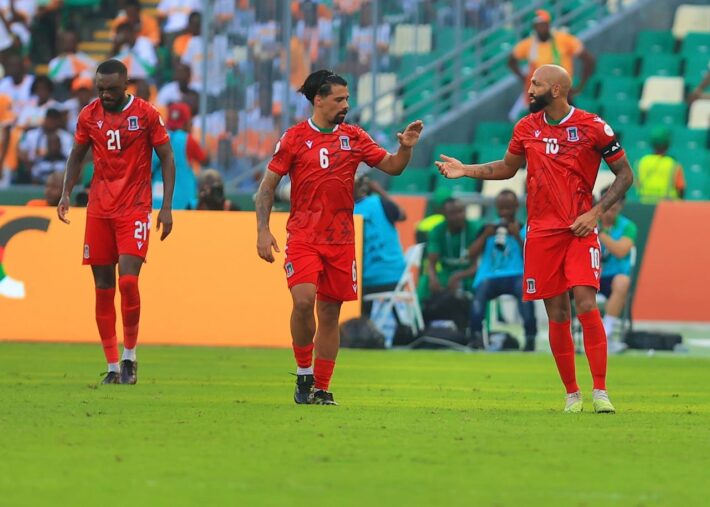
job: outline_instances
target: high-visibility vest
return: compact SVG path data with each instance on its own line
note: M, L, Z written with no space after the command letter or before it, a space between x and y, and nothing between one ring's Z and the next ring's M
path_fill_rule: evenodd
M678 199L679 195L675 185L676 174L678 163L675 159L666 155L650 154L641 158L638 163L638 193L640 202L645 203L655 203L661 200L668 199Z

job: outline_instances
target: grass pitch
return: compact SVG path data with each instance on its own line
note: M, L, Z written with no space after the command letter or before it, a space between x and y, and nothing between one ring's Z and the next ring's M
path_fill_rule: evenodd
M563 393L551 356L544 354L465 354L445 352L390 352L342 351L332 385L339 407L297 406L292 402L292 359L290 350L146 347L139 349L139 385L96 386L103 366L100 346L0 343L0 505L178 505L439 506L459 505L512 506L677 506L706 505L710 487L710 358L632 355L611 358L609 386L617 415L591 414L591 382L584 356L578 357L578 372L588 411L580 415L562 414Z

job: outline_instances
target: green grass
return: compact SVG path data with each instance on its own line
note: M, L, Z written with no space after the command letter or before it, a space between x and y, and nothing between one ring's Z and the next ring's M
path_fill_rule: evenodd
M289 350L145 347L140 350L140 383L135 386L96 386L102 366L100 346L0 343L0 505L177 505L470 506L680 506L707 505L710 444L710 359L657 354L613 357L610 362L610 393L619 412L615 415L562 414L563 394L551 356L544 354L465 354L442 352L388 352L342 351L332 386L340 407L297 406L292 403L292 358ZM591 411L589 373L583 356L577 358L580 381Z

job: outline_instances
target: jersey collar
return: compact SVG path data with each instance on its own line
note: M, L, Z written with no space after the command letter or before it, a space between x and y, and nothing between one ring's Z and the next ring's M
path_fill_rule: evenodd
M121 112L125 112L132 104L134 101L134 97L133 95L129 95L129 99L125 106L121 109Z
M545 122L549 125L555 126L564 124L566 121L570 119L573 114L575 110L575 106L570 106L570 110L568 114L558 122L555 122L551 123L548 119L546 115L547 114L543 112L543 117Z
M332 130L324 130L318 127L312 120L312 118L308 118L307 122L311 128L317 132L326 134L329 133L333 133L337 131L339 126L337 123L335 126Z

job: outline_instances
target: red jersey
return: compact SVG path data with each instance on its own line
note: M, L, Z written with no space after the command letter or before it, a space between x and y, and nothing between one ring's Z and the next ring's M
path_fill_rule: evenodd
M573 108L558 125L552 125L547 122L543 111L526 116L516 124L508 149L512 155L524 155L527 161L527 184L528 238L545 236L569 230L577 217L591 209L593 201L592 193L602 157L610 163L625 155L611 127L595 114Z
M358 165L362 162L374 167L381 162L387 153L361 127L342 123L331 132L322 132L310 119L294 126L286 131L277 145L268 169L280 175L289 174L291 179L291 211L287 225L288 241L302 241L314 244L354 244L353 210L354 206L354 178Z
M149 214L152 206L151 187L151 165L153 148L169 141L168 134L157 110L150 103L131 95L128 102L120 112L105 111L100 100L96 99L84 108L79 115L75 136L75 141L80 144L91 144L94 161L94 173L92 181L87 213L92 216L103 218L113 218L142 211Z

